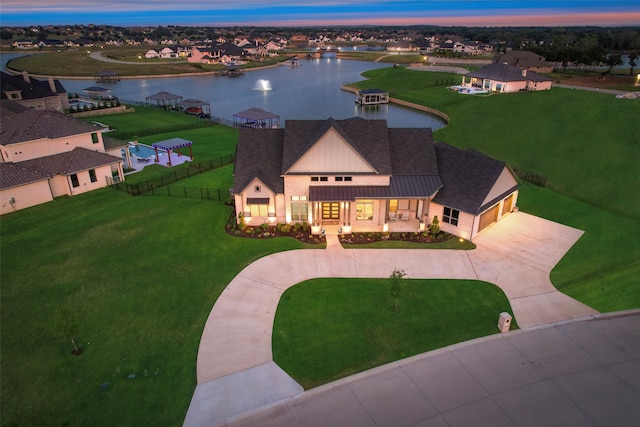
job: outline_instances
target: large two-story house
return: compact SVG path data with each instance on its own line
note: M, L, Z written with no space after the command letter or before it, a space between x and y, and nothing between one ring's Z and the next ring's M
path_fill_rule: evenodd
M367 120L359 118L340 120L330 118L326 120L287 120L285 129L263 129L241 128L236 153L233 193L238 221L250 225L305 222L311 224L312 233L388 232L425 230L437 215L442 230L469 240L513 210L517 201L518 183L512 171L506 164L473 150L462 150L443 143L434 143L431 128L388 128L386 120Z
M0 84L0 99L6 99L14 101L26 107L41 110L48 109L46 110L62 111L69 108L67 92L60 82L51 78L46 81L39 80L32 77L25 71L20 75L12 75L1 71Z
M105 129L54 111L29 109L10 100L2 100L0 107L0 215L46 202L63 195L72 196L104 187L116 180L123 180L122 158L106 152L120 153L120 147L111 142L105 147L102 134Z

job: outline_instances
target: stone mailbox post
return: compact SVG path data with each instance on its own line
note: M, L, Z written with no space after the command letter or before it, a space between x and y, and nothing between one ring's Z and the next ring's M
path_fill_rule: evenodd
M510 329L511 321L512 317L509 313L505 312L501 312L499 318L498 325L497 325L500 332L508 332Z

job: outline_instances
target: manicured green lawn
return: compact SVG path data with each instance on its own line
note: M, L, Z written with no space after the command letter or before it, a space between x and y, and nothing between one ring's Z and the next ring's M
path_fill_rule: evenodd
M132 197L110 188L71 198L65 198L2 217L0 266L2 359L0 367L2 425L181 425L195 387L195 362L203 325L219 293L242 268L264 254L305 247L294 239L247 240L230 237L223 230L231 209L218 202L168 197ZM406 92L392 95L412 97L428 105L437 100L453 122L435 134L436 138L461 147L473 147L519 167L548 176L552 190L523 185L518 205L521 210L585 230L585 234L561 261L550 277L559 289L601 311L640 307L640 234L637 161L638 102L566 90L481 98L464 97L441 87L432 88L402 68L385 69ZM277 314L274 341L275 359L287 369L307 387L409 355L471 337L456 329L453 342L441 341L443 328L450 323L477 336L494 333L499 311L511 311L497 287L479 282L410 281L400 314L390 312L386 281L338 280L297 286L286 292ZM237 130L216 126L141 138L141 142L150 143L176 136L194 141L195 158L205 160L235 151ZM78 342L85 352L79 357L70 356L71 344L57 331L56 318L63 308L71 308L78 318ZM232 166L225 167L181 181L178 185L229 188ZM324 360L287 361L288 354L309 344L324 354ZM142 119L118 114L120 128L140 126ZM158 173L152 168L127 177L128 182ZM448 78L421 72L422 80ZM297 336L300 329L317 335L309 337ZM303 364L320 363L317 373ZM159 120L188 119L182 114ZM378 329L365 329L381 318ZM450 313L457 307L467 307L465 312ZM98 119L109 124L114 115Z
M462 148L473 148L508 163L513 167L529 171L546 177L550 188L574 198L619 214L640 219L640 198L636 195L640 184L640 171L637 160L640 156L638 137L640 133L640 100L617 99L611 94L556 88L541 92L502 94L485 97L462 95L442 87L429 87L448 76L440 73L414 71L398 67L370 71L364 74L372 80L357 83L358 87L377 87L389 90L394 97L440 109L451 117L449 125L435 132L434 138Z
M115 190L106 189L70 198L60 198L53 202L2 217L1 306L2 365L0 369L2 425L36 425L40 426L85 425L99 426L182 425L195 385L195 361L204 323L217 297L235 274L252 261L266 254L305 246L293 239L248 240L231 237L223 229L231 209L218 202L162 197L133 197ZM84 352L80 357L72 357L70 340L58 332L56 319L63 307L72 310L77 316L77 342Z
M466 340L497 333L497 323L500 311L511 312L510 304L502 291L494 285L481 281L443 280L404 280L399 313L394 311L394 303L391 297L389 279L315 279L292 287L283 294L276 315L273 334L273 349L275 362L307 389L383 364ZM512 321L512 330L518 325Z
M521 185L518 205L526 212L583 230L585 233L551 272L551 280L559 290L602 312L615 311L640 307L640 241L640 221L613 213L572 199L549 190L529 185Z

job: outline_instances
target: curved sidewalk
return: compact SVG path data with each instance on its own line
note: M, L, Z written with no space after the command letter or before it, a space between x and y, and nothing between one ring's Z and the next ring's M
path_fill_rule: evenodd
M238 274L221 294L211 312L204 329L198 355L197 370L197 387L185 421L186 426L206 426L254 408L302 393L302 388L273 362L271 343L273 323L280 296L286 289L305 280L322 277L366 278L387 278L395 268L404 270L408 278L435 278L476 279L494 283L506 293L521 329L530 328L545 324L597 314L595 310L557 291L549 279L549 272L580 237L581 231L520 212L506 217L476 239L477 249L470 251L412 249L408 250L342 249L336 236L328 236L328 250L297 250L269 255L251 264Z

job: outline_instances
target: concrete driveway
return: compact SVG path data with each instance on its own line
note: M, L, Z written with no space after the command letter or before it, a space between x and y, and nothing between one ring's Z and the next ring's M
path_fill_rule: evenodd
M271 340L275 314L280 297L286 289L308 279L326 277L365 278L387 278L393 269L403 269L408 278L435 278L476 279L491 282L503 289L510 302L517 322L523 329L598 314L595 310L557 291L549 280L549 272L580 237L581 231L519 212L508 216L481 234L475 241L477 248L472 251L438 250L414 250L342 249L336 236L328 236L327 250L297 250L269 255L249 265L236 276L218 298L205 325L198 354L197 369L197 387L185 421L187 427L207 426L258 407L302 393L302 388L273 362Z

